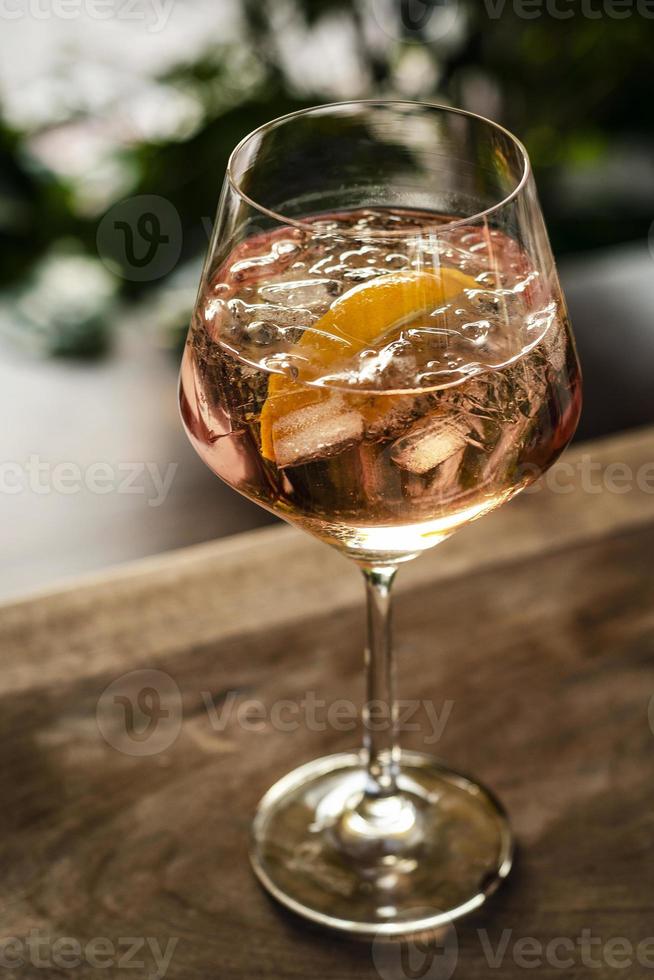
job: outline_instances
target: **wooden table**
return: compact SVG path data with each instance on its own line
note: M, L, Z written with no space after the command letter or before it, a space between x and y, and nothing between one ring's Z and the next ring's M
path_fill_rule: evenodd
M1 937L14 939L0 951L19 977L143 977L156 975L155 950L171 953L167 978L236 980L302 978L523 977L528 963L541 976L613 977L630 954L634 965L621 976L650 976L654 962L653 884L654 806L654 571L654 430L643 430L569 451L547 487L525 495L400 571L396 609L400 695L452 708L438 743L425 745L434 729L421 714L422 731L406 732L405 745L433 751L494 787L510 810L521 853L510 880L484 910L434 940L437 953L430 968L402 966L397 947L342 941L303 924L273 905L254 881L247 863L248 828L256 802L272 781L300 762L357 744L357 731L336 731L316 707L310 720L301 700L361 697L362 591L356 570L334 552L289 528L270 528L128 566L59 591L6 606L0 611L1 687ZM139 696L132 734L124 721Z

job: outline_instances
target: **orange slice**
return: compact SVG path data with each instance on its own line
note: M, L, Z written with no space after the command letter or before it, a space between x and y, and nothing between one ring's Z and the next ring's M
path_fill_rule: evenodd
M443 268L434 273L408 272L394 273L357 285L337 299L323 316L311 327L291 349L291 353L300 355L302 365L296 381L282 375L271 375L266 399L260 416L262 456L275 462L275 427L282 426L284 418L308 406L316 405L332 397L328 387L307 387L301 383L317 380L337 363L345 363L366 347L377 342L411 318L423 312L436 309L467 288L476 288L477 284L473 278L453 268Z

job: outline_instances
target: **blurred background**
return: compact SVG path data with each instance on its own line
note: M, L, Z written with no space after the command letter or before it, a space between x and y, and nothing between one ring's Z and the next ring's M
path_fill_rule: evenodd
M178 361L229 151L244 134L274 116L315 103L374 96L436 101L466 108L501 121L521 138L529 150L576 331L585 375L586 403L578 438L587 439L654 421L654 139L653 4L638 0L343 0L5 0L0 13L0 390L2 417L0 472L3 542L0 597L18 594L115 563L245 530L273 519L222 485L194 456L177 419L176 380Z

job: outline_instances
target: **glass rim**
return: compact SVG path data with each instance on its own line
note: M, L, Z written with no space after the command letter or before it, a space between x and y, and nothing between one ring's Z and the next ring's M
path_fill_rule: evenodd
M484 209L468 216L430 223L415 228L415 233L429 229L436 232L481 221L500 211L518 197L524 189L531 175L531 164L528 152L523 143L509 130L493 120L472 111L437 103L412 100L372 99L356 99L314 105L273 118L246 134L237 144L229 155L226 170L227 181L234 193L256 211L279 224L310 232L314 230L314 226L309 222L287 216L266 207L249 196L242 188L234 170L237 159L250 141L256 137L267 133L291 120L324 110L352 107L405 107L411 109L436 110L441 113L455 114L484 124L510 141L518 151L522 164L522 172L514 188L499 201ZM364 231L344 228L335 233L336 237L359 238L386 238L406 237L406 230L384 229L371 229Z

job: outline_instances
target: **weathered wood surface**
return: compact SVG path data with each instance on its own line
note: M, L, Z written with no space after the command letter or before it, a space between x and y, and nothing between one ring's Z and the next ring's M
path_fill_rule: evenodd
M400 572L396 615L401 697L428 701L442 719L446 701L451 709L439 741L424 706L416 716L422 730L405 732L405 745L434 752L493 786L510 810L520 849L516 871L483 912L457 924L429 969L402 965L394 950L336 939L283 914L258 888L247 865L248 828L256 802L272 781L302 761L357 744L357 730L339 731L327 722L326 707L341 698L360 700L363 611L358 573L332 551L287 528L273 528L141 563L0 609L0 777L4 790L0 821L0 938L13 940L0 951L6 973L18 977L141 977L157 975L153 943L173 954L163 971L168 978L390 980L418 977L523 977L529 965L539 976L648 977L654 969L654 738L648 714L654 679L654 431L644 430L569 452L560 474L573 491L528 493ZM142 742L130 740L115 693L134 700L144 687L154 687L169 713ZM633 488L610 493L628 480L607 466L617 462L627 466ZM327 703L323 709L292 709L311 694ZM251 699L263 703L242 723L236 709ZM137 729L157 703L147 691ZM162 671L162 675L123 676L141 669Z

